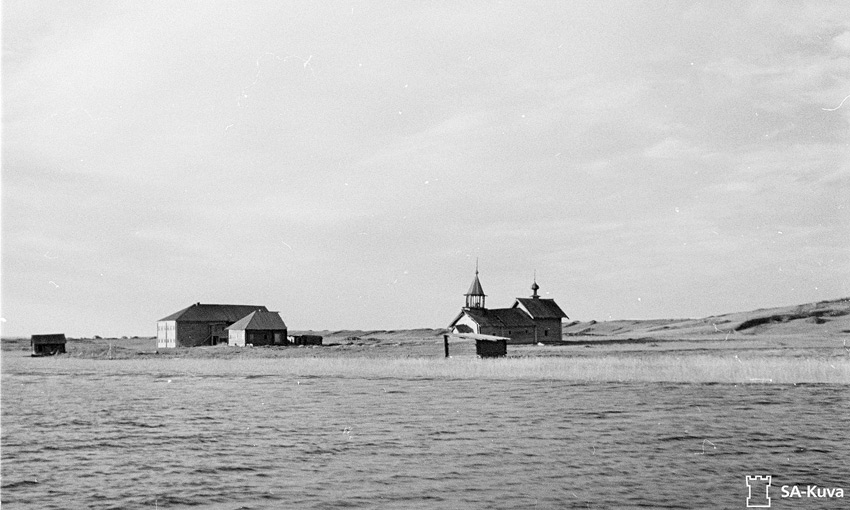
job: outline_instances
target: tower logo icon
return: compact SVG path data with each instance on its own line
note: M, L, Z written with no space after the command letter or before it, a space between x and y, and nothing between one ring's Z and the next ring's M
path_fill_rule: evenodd
M769 508L771 505L771 500L769 494L769 488L771 484L771 475L748 476L746 478L746 484L748 488L748 495L746 503L747 508Z

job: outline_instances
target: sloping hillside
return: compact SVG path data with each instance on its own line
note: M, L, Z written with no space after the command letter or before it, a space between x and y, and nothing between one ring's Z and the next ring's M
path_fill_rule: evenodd
M578 321L565 323L563 329L563 340L586 341L598 338L687 339L776 336L818 336L823 337L850 336L850 298L800 305L726 314L697 319L662 319L646 320ZM408 330L384 330L362 331L357 330L315 331L311 333L324 335L324 344L336 344L358 346L382 343L408 342L417 339L423 340L438 338L446 331L442 329L412 329Z
M796 335L850 335L850 298L841 299L800 305L726 314L697 319L621 320L600 322L592 321L567 323L564 327L564 337L568 340L577 337L595 336L614 337L626 336L634 338L691 338L704 336L733 335L769 335L773 336Z

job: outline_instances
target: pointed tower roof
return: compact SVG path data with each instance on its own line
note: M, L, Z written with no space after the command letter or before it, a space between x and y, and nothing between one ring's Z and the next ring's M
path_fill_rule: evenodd
M485 296L483 289L478 276L478 271L476 270L475 276L473 281L469 288L469 289L465 295L468 296Z
M476 259L476 266L475 277L466 294L466 308L485 308L485 295L478 276L478 264Z

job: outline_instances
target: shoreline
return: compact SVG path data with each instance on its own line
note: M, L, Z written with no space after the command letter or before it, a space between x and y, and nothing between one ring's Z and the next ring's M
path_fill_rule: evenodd
M475 357L474 341L451 341L451 358L444 358L441 330L410 332L368 332L362 337L346 332L342 335L329 334L323 346L268 346L248 347L214 346L157 350L155 338L95 339L68 339L66 354L34 358L29 356L29 341L25 339L2 339L2 370L4 374L23 373L37 367L52 371L98 370L102 363L119 362L125 369L153 374L164 372L264 376L436 379L563 380L579 382L618 382L769 384L850 384L850 352L845 335L750 335L727 340L723 335L703 338L651 338L577 337L541 345L509 345L506 358L481 360Z

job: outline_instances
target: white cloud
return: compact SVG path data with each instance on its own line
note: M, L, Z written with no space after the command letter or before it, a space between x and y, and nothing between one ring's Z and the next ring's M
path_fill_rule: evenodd
M845 52L850 53L850 29L837 36L833 38L833 42L837 48L841 51Z
M644 155L649 158L668 159L677 159L690 158L699 155L700 151L695 147L687 142L678 138L668 137L657 144L645 150Z

